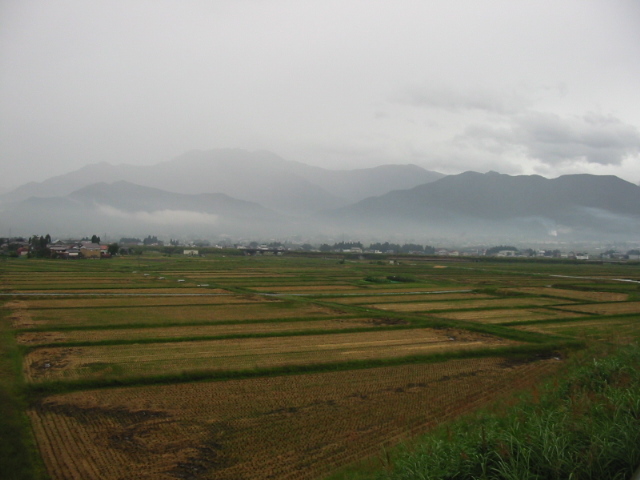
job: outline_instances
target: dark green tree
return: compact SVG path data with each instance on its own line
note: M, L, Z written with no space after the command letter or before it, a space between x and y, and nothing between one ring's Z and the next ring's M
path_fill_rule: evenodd
M400 248L400 252L405 253L417 252L422 253L424 252L424 247L421 245L409 243L410 244L405 244Z
M29 239L30 251L30 255L39 258L46 257L50 256L50 251L48 245L50 242L50 235L47 234L46 236L42 236L34 235Z
M485 254L488 256L493 255L495 255L501 251L512 251L517 252L518 250L517 248L513 246L504 245L500 245L498 246L492 247L488 249L487 250Z
M142 240L138 238L130 237L122 237L119 241L119 243L130 244L137 244L142 242Z
M348 250L354 248L363 248L363 246L361 242L345 242L343 241L338 243L334 243L334 244L332 248L335 250Z
M160 243L157 237L158 236L153 236L149 235L143 240L143 244L148 246L149 245L158 244Z
M374 243L370 245L369 249L380 251L384 253L389 252L400 252L401 248L402 247L398 244L388 243L390 242L381 243L377 242L379 243Z

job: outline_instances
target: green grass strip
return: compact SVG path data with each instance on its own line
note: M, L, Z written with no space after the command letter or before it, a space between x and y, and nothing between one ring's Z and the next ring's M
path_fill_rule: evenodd
M4 480L38 480L46 478L45 471L34 440L28 418L25 413L26 407L26 401L23 394L24 384L21 374L22 358L14 337L8 326L5 312L0 311L0 477Z

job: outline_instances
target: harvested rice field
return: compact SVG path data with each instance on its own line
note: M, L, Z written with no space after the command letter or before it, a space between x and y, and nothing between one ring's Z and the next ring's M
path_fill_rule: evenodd
M530 390L562 369L565 357L579 342L629 343L639 338L640 288L613 280L630 274L628 267L477 262L434 260L387 261L313 256L231 257L215 252L196 259L147 253L138 258L119 257L103 261L65 261L10 259L0 265L0 325L8 333L0 341L15 354L15 390L28 402L26 412L35 436L34 445L50 480L109 479L321 479L344 466L380 453L399 442L516 392Z
M25 358L25 378L32 382L63 379L72 380L109 376L115 373L124 377L182 373L192 371L252 370L286 366L341 362L355 360L383 358L506 346L515 345L515 342L487 335L458 330L409 329L377 332L342 333L286 337L246 338L191 342L111 345L107 346L43 348L32 351Z
M544 306L571 303L565 300L560 301L552 299L537 297L527 297L525 298L499 298L476 300L472 299L446 302L441 301L409 303L381 303L368 305L369 307L382 310L388 310L398 312L421 312L447 310L478 309L487 308L501 308L533 306Z
M574 311L592 314L605 315L630 314L636 313L640 314L640 302L621 302L617 303L588 304L582 305L575 305L564 307L557 307L569 310Z
M567 318L580 317L585 316L578 313L561 311L542 308L526 308L522 309L503 309L481 310L450 312L439 312L438 317L450 319L475 322L493 324L534 321L539 320L546 320Z
M444 363L329 373L136 388L99 390L49 396L29 410L43 458L53 479L100 478L107 480L129 478L156 480L182 478L222 479L276 478L281 479L314 479L330 472L337 466L380 452L382 447L416 434L498 397L534 384L557 369L560 362L551 359L513 366L505 357L476 360L456 360Z
M427 294L399 293L388 293L384 295L372 296L364 295L323 298L325 300L342 304L369 304L392 303L402 303L424 301L463 300L488 298L492 298L489 295L473 293L440 293L436 292Z
M635 343L640 335L640 318L623 317L617 318L564 322L560 323L550 323L526 325L515 327L521 330L545 334L563 335L585 339L621 344Z
M275 301L270 297L255 295L236 295L228 293L207 295L164 295L160 296L150 295L95 297L52 297L45 299L33 299L21 300L18 308L39 309L58 309L99 308L138 307L148 306L152 307L169 306L210 305L240 303L247 303ZM13 308L16 304L12 302L8 304Z
M625 301L629 299L629 294L625 293L590 291L573 290L545 287L527 287L521 288L505 289L506 292L517 292L530 294L556 297L597 302L610 302Z
M19 344L32 346L55 343L100 342L109 341L130 341L154 339L158 341L180 338L209 337L237 335L247 335L281 333L307 331L358 329L389 326L401 323L409 323L378 318L346 318L326 320L282 322L266 322L254 323L244 322L232 324L173 327L130 328L124 329L50 331L38 332L23 331L16 336Z
M294 304L273 301L275 302L258 302L218 305L202 305L126 307L122 308L93 308L20 310L9 317L17 328L55 328L120 326L125 327L136 325L201 324L229 321L249 321L270 319L319 317L327 315L337 316L343 312L328 307L306 304Z
M303 293L331 293L339 291L349 291L358 290L358 286L348 285L337 285L333 286L321 285L315 285L311 286L288 286L268 287L258 286L251 289L259 292L282 293L292 294Z
M159 295L207 295L219 293L230 293L222 289L200 288L195 288L191 285L177 283L175 287L170 287L154 285L149 285L146 289L137 284L135 288L125 288L120 285L115 288L100 288L89 286L84 288L66 289L62 289L57 286L47 289L30 287L29 289L23 288L18 292L28 295L38 296L39 293L42 297L51 296L73 295L80 296L88 295L100 297L109 295L122 296L142 296L146 295L150 296Z

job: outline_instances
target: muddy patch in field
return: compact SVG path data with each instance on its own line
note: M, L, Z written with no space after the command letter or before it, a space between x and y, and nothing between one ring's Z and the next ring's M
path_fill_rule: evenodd
M225 452L224 444L226 439L233 431L226 422L198 422L179 420L168 412L150 409L132 410L122 407L105 407L93 405L80 405L65 403L41 402L33 408L41 418L62 416L83 426L92 439L96 455L101 456L103 451L114 451L121 457L127 458L130 465L140 469L145 465L152 465L158 477L168 476L181 479L194 479L209 475L214 471L232 466L233 462ZM154 474L149 472L148 478L153 478ZM124 478L117 475L109 478ZM126 471L128 465L121 465Z
M176 467L167 471L168 474L177 478L189 480L201 478L205 475L217 470L228 468L232 466L234 462L225 452L223 440L231 433L231 425L224 422L218 422L207 427L207 435L204 441L199 445L194 448L192 453L185 459L176 463Z
M34 351L29 355L30 359L28 366L30 375L33 378L45 376L50 372L62 370L71 365L71 357L81 350L77 348L58 348L56 349L42 349Z
M558 352L553 352L551 353L542 353L534 355L526 356L519 356L515 355L510 357L505 357L499 365L500 367L505 368L513 368L532 363L547 360L554 360L559 362L563 360L562 354Z

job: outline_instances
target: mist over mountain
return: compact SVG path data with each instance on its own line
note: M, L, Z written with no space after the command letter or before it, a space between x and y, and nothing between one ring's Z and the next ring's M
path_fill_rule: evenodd
M270 152L249 152L241 150L216 150L205 152L191 152L175 159L152 166L95 164L38 184L27 184L4 196L0 211L0 234L7 235L9 230L26 235L46 232L56 235L85 235L89 232L113 232L114 236L160 234L173 237L198 236L231 236L283 238L299 235L308 238L332 236L389 240L402 238L421 241L432 239L503 241L557 240L562 241L634 239L640 235L640 187L614 176L570 175L549 179L539 176L512 176L491 172L484 174L472 172L446 176L411 165L392 165L356 170L328 170L284 159Z
M145 232L157 232L168 235L247 235L257 231L273 234L287 231L288 221L280 215L258 204L232 198L224 194L179 194L119 181L111 184L102 182L85 187L62 197L33 197L17 203L0 213L0 217L5 224L21 226L31 232L48 231L56 234L85 235L87 231L101 232L106 231L122 234L133 233L140 235Z

